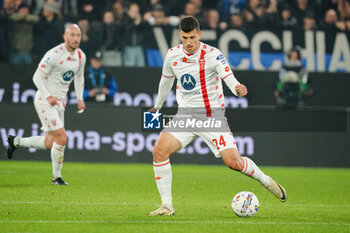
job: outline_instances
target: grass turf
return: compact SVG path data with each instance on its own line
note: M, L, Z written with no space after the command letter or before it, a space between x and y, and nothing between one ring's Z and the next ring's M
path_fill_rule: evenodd
M350 169L300 168L272 167L263 167L263 170L285 186L290 199L285 203L281 203L258 183L252 179L221 166L183 165L173 164L173 196L176 216L164 216L150 217L145 214L155 209L160 200L153 177L152 164L108 164L64 163L63 176L71 184L68 186L51 186L51 162L34 162L0 161L0 232L260 232L350 232ZM238 192L244 190L252 191L259 197L260 208L256 216L249 218L236 217L230 207L232 197Z

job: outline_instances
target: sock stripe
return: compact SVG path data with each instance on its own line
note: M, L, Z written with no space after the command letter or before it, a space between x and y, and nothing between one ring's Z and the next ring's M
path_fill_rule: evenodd
M252 174L247 175L250 177L254 175L254 170L250 173Z
M54 147L55 149L61 152L64 150L62 149L60 149L56 147Z
M244 169L242 171L244 174L246 171L248 166L248 162L246 158L244 157L243 157L245 165L244 163Z
M168 164L170 164L170 160L168 160L162 163L157 163L153 162L153 166L155 167L159 167L164 166Z

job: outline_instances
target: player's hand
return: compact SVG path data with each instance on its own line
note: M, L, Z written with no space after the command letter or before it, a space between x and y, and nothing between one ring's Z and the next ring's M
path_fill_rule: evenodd
M84 110L86 106L85 105L84 101L83 100L79 100L78 98L77 108L80 109L76 112L79 113L83 113Z
M50 95L47 99L48 103L49 101L50 106L54 106L59 104L58 100L59 102L59 99L58 98L51 96Z
M147 111L149 112L155 112L159 111L159 110L155 108L152 108Z
M240 84L236 86L235 89L237 93L237 94L239 97L246 96L248 92L246 86L242 84Z

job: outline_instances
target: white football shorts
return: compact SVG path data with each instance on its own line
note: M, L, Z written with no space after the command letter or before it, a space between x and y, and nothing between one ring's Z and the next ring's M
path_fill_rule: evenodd
M234 138L232 134L232 132L174 132L164 131L168 133L169 133L175 137L181 144L181 149L185 147L190 143L197 137L201 137L213 153L214 154L216 158L220 158L221 156L220 152L230 148L236 148L237 150L237 146Z
M60 129L64 127L64 119L65 103L65 99L60 100L58 105L52 106L48 103L48 101L37 94L34 99L34 105L42 125L41 129L45 132L50 131L54 131Z

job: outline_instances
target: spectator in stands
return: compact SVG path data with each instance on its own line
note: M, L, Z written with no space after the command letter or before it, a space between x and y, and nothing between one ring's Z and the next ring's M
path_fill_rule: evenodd
M123 56L123 60L124 66L131 67L129 66L145 67L145 61L143 47L144 33L147 29L146 22L144 22L140 13L139 6L135 3L133 3L129 6L127 14L123 21L122 37L124 47Z
M65 20L73 20L78 18L78 0L57 0L60 2L61 6L62 13Z
M81 40L80 47L85 53L88 60L98 49L100 49L101 40L100 40L97 32L91 27L90 22L86 19L80 19L77 23L81 30Z
M0 61L4 61L2 62L8 61L8 59L9 53L7 44L8 44L9 21L9 17L15 12L15 5L13 0L4 0L3 3L2 7L0 10Z
M169 25L175 27L179 24L180 20L180 18L176 16L167 16L165 15L165 11L163 6L159 4L157 4L153 6L153 10L145 13L144 16L144 20L148 22L151 26L163 25Z
M200 24L204 24L205 20L200 8L197 6L199 5L192 2L189 2L185 4L185 6L183 14L180 15L180 18L183 18L187 16L192 16L196 18L200 23Z
M207 11L205 15L205 22L206 23L202 24L202 29L205 29L218 30L219 22L219 15L218 11L214 9L211 9Z
M313 11L308 11L310 12L307 12L303 20L304 22L303 29L306 30L317 30L316 20L315 19L315 15Z
M125 15L124 8L122 1L123 0L117 0L112 6L112 11L114 15L114 19L115 21L118 25L122 23L124 15Z
M84 0L81 5L80 8L81 10L80 15L82 18L86 18L91 22L100 20L101 16L103 11L110 6L110 1L96 0Z
M35 50L36 58L39 59L50 49L63 41L62 35L64 31L64 25L62 21L58 19L57 15L60 13L60 6L58 2L46 2L43 8L42 17L39 22L36 26L35 31Z
M288 4L284 4L281 9L280 17L280 21L281 27L283 30L291 30L296 29L298 25L297 22L296 18L292 15L291 8Z
M255 29L261 29L274 28L278 27L278 19L277 4L276 0L270 0L270 3L268 7L265 3L259 3L259 1L255 0L250 0L249 9L245 12L246 16L246 26Z
M344 31L347 29L346 24L344 21L338 21L338 17L336 11L332 9L329 9L326 13L324 19L321 23L321 28L331 33L334 33L338 31Z
M230 28L237 29L243 29L244 24L243 19L241 15L242 14L234 14L231 16L230 27Z
M306 12L311 11L312 11L311 0L309 3L309 0L296 0L296 4L293 10L293 15L296 19L298 23L299 26L302 27L304 22L303 20L306 14Z
M274 93L278 105L291 107L299 105L304 105L305 101L308 96L312 95L313 91L309 86L308 81L308 73L302 64L300 48L297 46L290 50L287 54L287 59L283 67L280 72L278 81L277 88Z
M34 25L39 21L39 17L35 15L30 14L29 10L29 6L23 3L18 6L17 13L11 14L10 18L10 25L11 29L9 33L10 59L10 62L14 64L32 64L32 50L34 46L33 31Z
M106 11L103 15L103 22L99 29L100 29L98 33L101 37L101 50L103 54L103 59L102 64L105 66L122 66L122 59L120 49L121 51L121 25L115 22L114 15L112 11Z
M220 18L220 22L226 22L226 23L230 22L231 19L232 21L232 16L242 14L245 9L246 5L246 1L244 0L220 0L217 5L217 9L219 13Z
M116 93L118 88L114 76L109 73L102 68L102 51L97 51L90 59L90 65L87 70L85 76L84 100L87 101L105 102L112 101L115 93Z
M16 6L14 1L12 0L4 0L2 9L2 13L0 14L5 15L8 17L14 13L15 13L16 9Z

